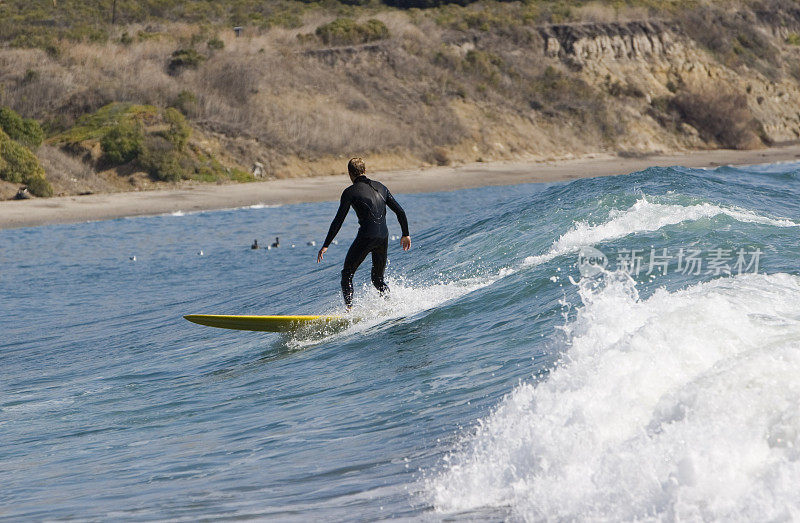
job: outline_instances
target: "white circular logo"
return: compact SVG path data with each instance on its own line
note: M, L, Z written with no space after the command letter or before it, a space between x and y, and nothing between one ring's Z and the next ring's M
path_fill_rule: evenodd
M603 271L608 263L608 259L601 251L590 246L584 246L580 248L578 255L578 266L581 276L588 277L596 275Z

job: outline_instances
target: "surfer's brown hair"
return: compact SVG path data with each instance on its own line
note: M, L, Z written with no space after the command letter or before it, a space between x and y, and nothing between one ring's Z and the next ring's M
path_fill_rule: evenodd
M353 179L364 174L366 170L365 165L363 159L359 157L355 157L350 159L348 163L348 170L349 174Z

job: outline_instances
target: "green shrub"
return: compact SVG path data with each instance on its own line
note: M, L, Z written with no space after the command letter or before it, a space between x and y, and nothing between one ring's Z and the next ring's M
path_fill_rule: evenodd
M170 125L169 130L161 134L180 152L183 151L190 137L192 131L183 114L174 108L167 108L164 113L164 119Z
M210 50L220 50L224 49L225 45L223 41L216 37L209 40L208 39L207 45Z
M177 108L171 107L161 110L153 106L114 103L104 107L92 114L84 116L75 127L53 138L53 142L62 144L80 154L90 151L99 143L102 150L101 161L107 168L132 163L147 171L153 179L161 181L178 181L194 170L194 151L188 147L192 129L186 118ZM185 101L194 97L186 91L180 98Z
M195 114L197 107L197 96L192 92L187 90L183 90L178 95L171 105L185 115L190 115Z
M9 163L5 158L3 152L5 143L11 141L8 135L0 128L0 179L7 180L5 181L13 182L15 177L11 170L11 167Z
M23 144L28 146L29 148L36 149L42 144L44 137L44 133L39 123L32 119L25 119L23 124L24 126L24 139Z
M281 11L273 14L266 19L263 25L265 27L271 27L276 26L291 29L302 27L303 23L303 19L298 13L286 12Z
M490 52L479 50L471 50L466 53L464 60L465 64L465 70L475 73L486 78L493 83L497 83L499 76L499 68L504 65L502 58L495 54Z
M566 22L570 20L572 16L572 10L568 3L564 2L565 3L554 3L549 5L549 13L544 13L545 17L549 14L549 18L550 22L557 24Z
M251 182L255 180L254 176L250 172L235 168L229 170L228 175L230 179L239 182Z
M67 29L64 35L68 40L79 42L83 42L87 41L93 43L102 43L107 41L109 37L108 33L105 29L87 25L77 25Z
M112 127L123 123L134 124L141 122L157 121L159 112L158 107L115 102L102 107L93 113L81 116L75 126L55 137L54 140L67 144L78 144L88 140L101 141Z
M182 69L189 68L195 69L205 61L206 57L197 52L195 49L190 48L186 49L179 49L172 53L171 58L168 64L168 69L171 74L178 74Z
M363 24L361 26L365 42L379 40L388 38L390 34L387 26L382 21L375 19L369 19Z
M42 169L37 159L30 150L10 139L6 139L0 145L0 154L4 161L3 169L0 173L0 178L9 182L16 183L22 183L26 180L42 172Z
M126 31L127 32L123 32L120 38L119 42L123 45L127 46L131 45L134 41L133 37Z
M35 155L27 148L13 140L5 133L0 130L0 179L15 183L24 183L35 196L52 197L53 191L52 187L45 177L45 173Z
M155 136L150 136L147 140L144 148L139 157L139 163L155 180L164 181L176 182L180 180L184 177L184 170L181 165L179 156L171 142L163 137Z
M140 127L132 122L126 121L122 121L109 129L100 141L104 160L110 165L121 165L129 162L137 158L141 152L142 148L143 133Z
M360 35L358 29L358 25L353 19L347 18L339 18L329 23L321 25L315 30L315 34L325 44L339 45L360 43Z
M794 33L790 33L786 38L786 40L785 40L787 44L796 46L800 45L800 34Z
M53 188L49 181L42 175L35 175L25 182L30 192L36 196L43 197L49 197L53 196Z
M11 109L3 106L0 110L0 128L11 138L31 149L35 149L39 147L43 141L44 135L42 128L35 120L21 118L16 112Z
M51 58L58 58L61 54L61 49L56 41L50 34L41 34L34 31L26 31L10 40L9 44L11 47L26 48L39 48L44 50Z
M138 41L142 42L152 40L160 40L164 34L160 32L150 31L139 31L137 34Z
M315 32L316 36L324 43L330 45L354 45L388 38L389 34L389 30L384 23L378 20L374 19L367 20L363 25L350 18L339 18L329 23L325 24L318 27Z

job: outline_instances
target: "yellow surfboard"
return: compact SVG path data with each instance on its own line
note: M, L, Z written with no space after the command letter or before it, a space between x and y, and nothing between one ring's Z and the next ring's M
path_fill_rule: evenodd
M352 320L345 317L335 316L300 315L273 315L269 316L249 315L185 315L184 319L198 324L212 327L239 330L275 332L288 332L316 324L325 325L345 325Z

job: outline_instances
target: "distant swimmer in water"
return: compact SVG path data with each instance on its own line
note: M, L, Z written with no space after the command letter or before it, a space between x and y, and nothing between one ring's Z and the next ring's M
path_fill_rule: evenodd
M259 249L259 247L257 239L256 238L250 248L254 250Z
M395 213L402 230L401 244L404 251L410 250L411 242L406 215L402 208L384 185L365 176L365 164L361 158L352 158L348 164L348 171L352 184L343 191L338 211L331 225L327 236L318 254L317 263L321 262L325 253L339 231L351 206L355 209L359 223L359 229L356 238L347 253L341 275L341 286L345 305L349 310L352 306L354 274L367 255L372 253L372 265L371 278L373 285L383 294L390 290L384 280L389 236L386 221L386 210L387 206Z
M271 246L272 248L276 248L280 247L279 237L277 237L276 236L275 241Z

